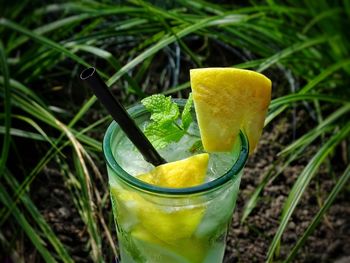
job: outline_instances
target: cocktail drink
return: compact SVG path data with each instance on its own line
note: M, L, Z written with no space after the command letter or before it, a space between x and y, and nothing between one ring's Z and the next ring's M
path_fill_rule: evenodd
M142 101L145 106L137 105L128 111L141 129L160 145L159 153L168 163L155 167L146 162L115 122L110 125L104 138L103 147L108 169L109 183L122 263L136 262L163 263L209 263L222 262L224 254L227 233L234 209L243 168L250 152L254 150L260 136L271 95L271 81L263 75L252 71L228 68L191 69L191 86L193 93L193 100L196 112L191 107L191 96L186 104L184 100L176 100L178 106L160 95ZM180 117L178 107L184 108Z
M103 147L108 169L110 189L122 263L137 262L182 262L205 262L209 263L222 262L225 248L227 230L230 223L238 192L242 170L248 156L248 143L244 134L240 133L232 151L227 153L214 153L209 155L209 162L204 184L183 188L167 188L149 184L138 179L137 175L144 174L153 168L144 159L114 121L108 129L104 139ZM179 142L170 144L165 148L160 150L160 154L169 162L180 160L199 153L191 148L200 138L195 116L193 113L193 121L187 133ZM150 114L141 104L128 111L142 129L149 120ZM184 101L178 101L180 107L184 105Z

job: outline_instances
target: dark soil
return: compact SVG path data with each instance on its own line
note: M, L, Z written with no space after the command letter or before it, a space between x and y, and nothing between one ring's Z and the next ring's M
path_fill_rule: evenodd
M240 224L243 208L250 195L277 158L277 153L293 139L292 114L290 118L286 117L277 121L265 131L255 154L251 156L245 170L241 185L241 190L228 236L227 247L224 262L265 262L267 250L279 224L279 218L283 204L293 184L300 173L313 154L314 149L310 147L302 160L289 166L273 182L269 182L263 191L256 207L244 223ZM68 247L69 251L76 262L90 262L86 243L88 239L87 231L70 198L70 194L65 186L61 174L55 169L45 168L45 175L35 182L36 189L34 196L34 200L63 243ZM341 192L321 223L299 252L297 258L294 262L334 262L341 263L350 262L350 202L346 197L346 190ZM334 185L335 179L341 174L336 170L345 168L340 157L333 167L333 172L328 171L326 167L321 167L320 171L312 181L293 215L283 236L280 257L284 259L308 225L319 208L319 203L324 201ZM299 111L297 123L304 124L311 121L305 111ZM296 133L304 126L296 127Z

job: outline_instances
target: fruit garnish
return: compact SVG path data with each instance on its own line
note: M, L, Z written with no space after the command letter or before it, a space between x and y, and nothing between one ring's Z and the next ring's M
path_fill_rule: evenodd
M187 207L183 206L179 209L168 210L167 208L152 202L152 197L148 198L140 193L127 190L112 188L111 189L113 199L116 203L118 208L129 216L133 213L144 229L159 239L170 244L177 240L190 237L195 231L201 220L205 209L201 206L198 207L192 206ZM208 164L209 154L203 153L185 159L161 165L155 168L150 172L146 174L140 175L137 178L148 183L158 186L165 187L180 188L189 187L201 184L204 182Z
M153 170L146 174L140 175L136 178L153 185L164 187L179 188L189 187L201 184L204 182L208 164L209 156L206 152L201 154L198 154L185 159L173 162L168 163L155 167Z
M112 188L112 197L118 210L125 212L129 218L136 218L131 220L137 220L139 223L147 232L166 243L171 244L177 240L191 237L196 230L204 214L204 209L202 206L196 207L181 207L181 209L177 209L175 208L170 210L164 207L157 205L151 200L136 192Z
M253 152L261 135L267 110L271 99L271 82L268 78L261 74L253 71L233 68L202 68L190 70L190 79L197 119L204 149L208 152L224 152L231 151L241 128L245 132L249 141L249 150L250 154Z

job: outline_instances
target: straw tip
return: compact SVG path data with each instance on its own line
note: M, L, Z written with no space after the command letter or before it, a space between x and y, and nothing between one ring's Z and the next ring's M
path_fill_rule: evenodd
M89 67L91 68L87 68L82 71L80 75L80 79L85 80L89 78L94 75L94 74L96 70L94 67Z

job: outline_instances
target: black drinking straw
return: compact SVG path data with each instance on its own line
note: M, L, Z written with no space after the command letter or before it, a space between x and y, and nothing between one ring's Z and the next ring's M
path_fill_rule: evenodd
M91 67L86 69L82 71L80 77L84 82L85 85L92 89L95 95L108 111L119 125L124 132L141 153L146 161L153 164L155 166L166 163L166 162L159 154L144 134L139 128L134 121L130 116L125 109L114 97L104 82L97 73L95 68Z

